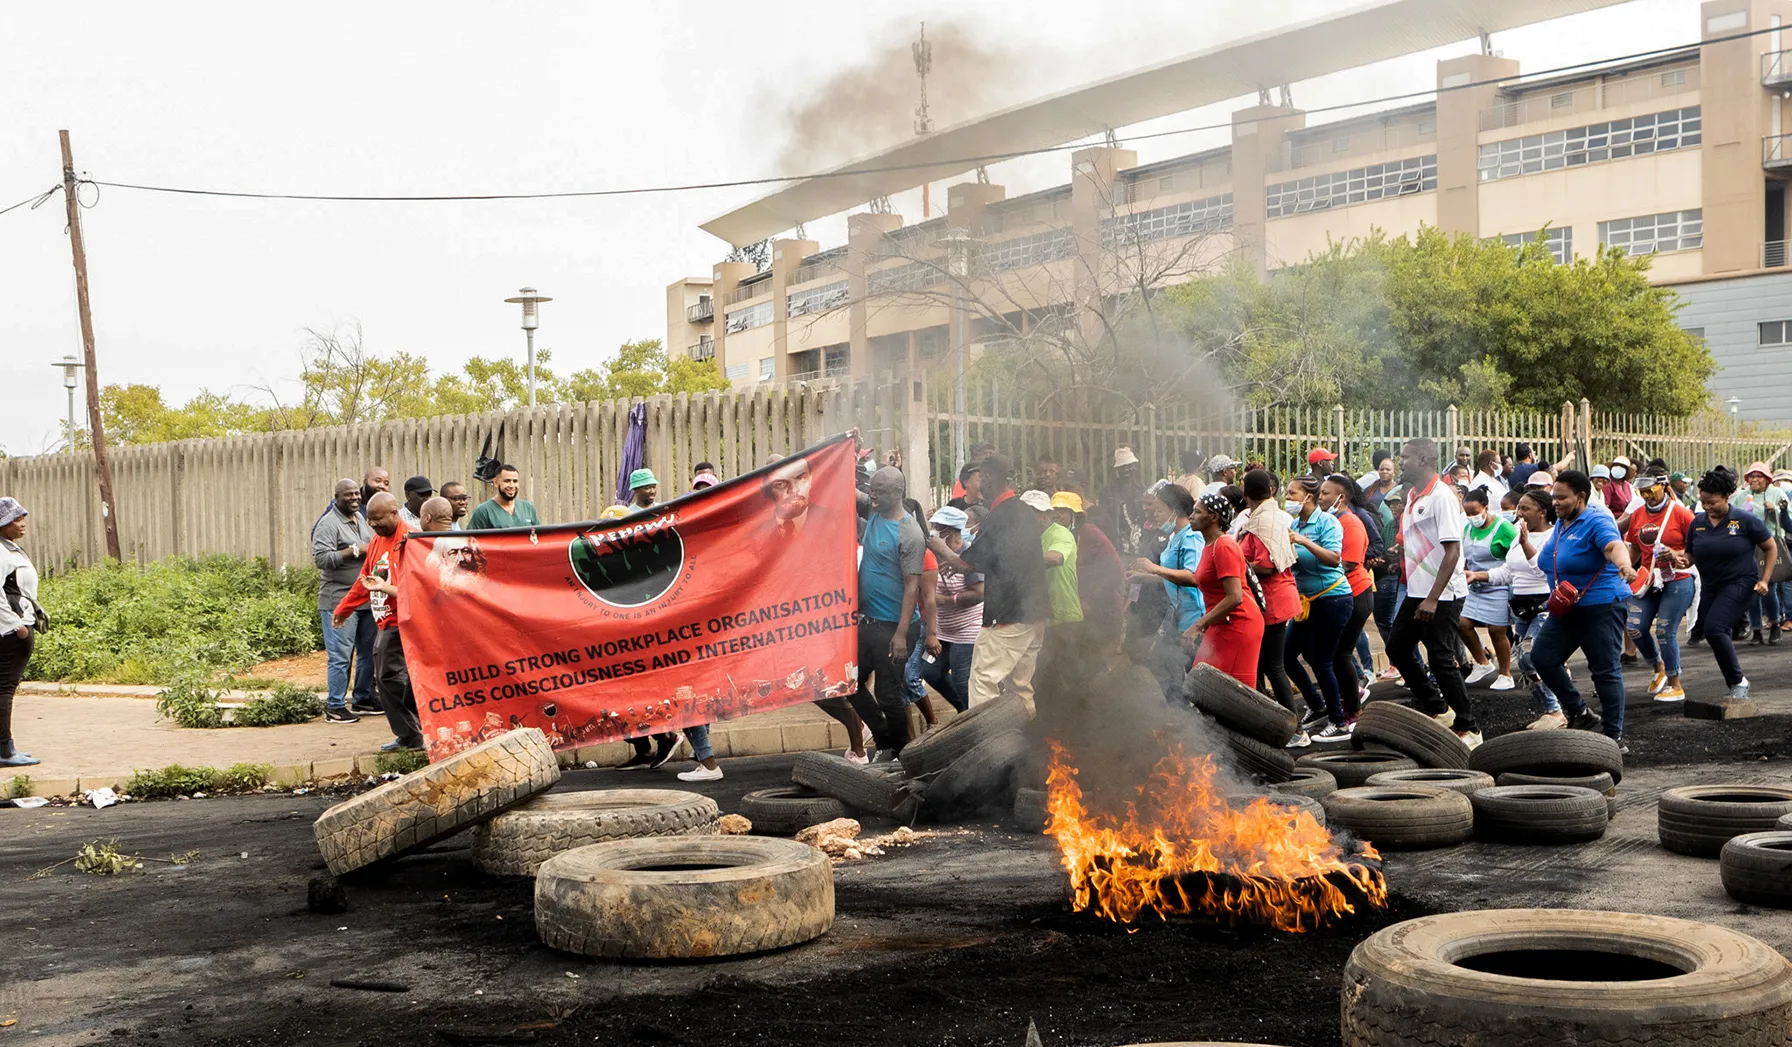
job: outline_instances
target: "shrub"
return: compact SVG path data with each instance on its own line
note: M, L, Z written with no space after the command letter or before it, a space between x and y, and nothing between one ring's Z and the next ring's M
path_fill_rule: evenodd
M211 687L211 673L199 664L189 664L176 671L174 684L159 694L156 699L158 715L187 728L214 728L227 726L216 704L220 693Z
M236 711L232 721L235 726L272 726L306 722L324 713L324 703L316 692L286 683L277 683L268 696L250 700L245 707Z
M427 766L429 762L426 754L422 750L402 749L388 753L381 753L376 756L375 764L377 772L383 774L387 773L408 774Z
M32 796L30 775L18 775L9 780L5 792L5 798L12 799L22 798Z
M126 794L136 798L163 798L200 792L217 793L244 792L258 790L267 784L272 774L272 765L239 763L224 770L207 767L187 767L176 764L156 770L136 770L125 789Z
M56 627L39 637L30 669L35 679L123 683L179 684L184 671L192 665L215 671L235 671L262 660L317 650L322 644L317 610L318 572L309 568L274 570L262 559L209 556L199 558L175 557L145 565L108 563L43 578L39 591Z

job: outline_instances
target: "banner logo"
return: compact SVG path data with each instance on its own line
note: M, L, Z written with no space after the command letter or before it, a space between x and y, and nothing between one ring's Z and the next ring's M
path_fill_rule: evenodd
M643 523L600 530L582 531L569 543L569 559L576 578L596 599L616 608L637 608L660 598L678 578L684 566L685 546L676 526L676 514L669 514Z

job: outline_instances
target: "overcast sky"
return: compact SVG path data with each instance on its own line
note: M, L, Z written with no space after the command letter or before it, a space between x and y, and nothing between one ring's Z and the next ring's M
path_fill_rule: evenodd
M98 180L232 190L352 194L543 192L788 175L789 106L909 35L922 18L988 47L969 83L936 65L935 116L949 120L1358 4L1341 0L1209 0L1151 18L1134 6L1039 0L946 4L934 2L606 3L137 3L87 2L73 25L59 4L8 4L0 53L0 208L59 181L56 130L71 130L78 170ZM556 299L544 307L539 340L565 371L595 365L624 340L664 336L664 286L683 275L705 274L727 249L697 225L762 193L745 189L585 200L380 204L234 200L107 189L84 215L99 360L104 381L157 383L175 404L203 388L255 399L262 385L291 388L304 328L360 320L371 350L422 352L438 370L454 370L470 355L522 354L516 308L501 301L527 283ZM61 196L0 216L0 444L15 456L53 448L66 401L52 361L81 348ZM1696 0L1637 0L1618 7L1495 37L1495 47L1532 70L1697 40ZM1474 50L1465 44L1294 87L1296 105L1316 106L1432 86L1436 58ZM993 167L1011 195L1068 181L1063 155ZM1139 142L1142 162L1223 144L1222 132ZM1135 132L1223 121L1235 103L1158 122ZM843 218L808 225L825 248L844 240ZM841 161L891 143L868 138L827 159ZM909 221L919 219L918 193L894 199ZM907 107L884 125L906 127Z

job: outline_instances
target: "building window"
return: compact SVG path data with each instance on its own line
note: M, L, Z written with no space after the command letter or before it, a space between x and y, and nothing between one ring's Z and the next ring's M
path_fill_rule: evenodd
M1574 103L1574 92L1570 91L1552 95L1550 101L1551 109L1571 108Z
M774 375L775 371L775 358L770 357L759 359L759 379L762 381L771 379Z
M788 315L792 317L828 311L847 304L849 300L848 283L844 280L789 294L787 299Z
M1102 220L1101 232L1103 247L1110 247L1119 242L1144 242L1229 228L1233 225L1233 197L1229 194Z
M943 258L939 263L919 261L874 271L868 276L868 294L876 294L923 290L946 279Z
M1437 189L1437 157L1430 155L1308 178L1269 186L1266 191L1268 217L1273 218L1365 202Z
M1598 224L1601 244L1622 248L1631 256L1645 255L1650 253L1697 249L1702 247L1702 210L1690 210L1616 220Z
M845 345L827 347L824 351L824 374L829 376L846 373L849 368L849 346Z
M1075 254L1075 235L1070 229L1056 229L998 242L982 247L979 256L983 267L990 271L1004 271L1038 265Z
M746 378L748 370L748 365L741 363L727 366L724 371L725 377L731 381L738 381Z
M1678 70L1672 70L1662 73L1660 79L1662 86L1666 87L1683 86L1686 82L1686 72L1683 68Z
M1701 107L1692 107L1481 145L1478 166L1482 182L1701 145L1702 139Z
M727 332L735 333L766 325L772 322L774 315L772 302L763 302L727 313L725 327Z
M1759 345L1764 346L1784 346L1792 344L1792 319L1759 323ZM1702 338L1702 328L1699 334Z
M1569 264L1573 259L1572 236L1572 227L1550 227L1544 233L1544 243L1549 252L1558 264ZM1535 231L1523 233L1502 235L1499 239L1504 244L1515 248L1537 241L1539 234Z

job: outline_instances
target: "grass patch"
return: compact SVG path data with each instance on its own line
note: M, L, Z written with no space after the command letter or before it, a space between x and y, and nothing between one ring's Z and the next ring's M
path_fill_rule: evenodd
M146 565L107 563L43 578L39 592L57 627L38 637L31 668L35 680L171 685L191 667L229 673L272 658L314 651L322 646L317 606L318 572L309 568L274 570L260 558L211 556L170 558Z
M388 773L407 774L428 766L429 761L424 750L402 749L389 753L381 753L376 756L376 771L382 774Z
M29 775L19 775L10 779L6 788L5 797L9 799L25 798L33 795L31 791L31 779Z
M164 798L201 792L212 794L249 792L257 790L268 784L273 768L266 764L238 763L224 770L208 767L188 767L176 764L155 770L136 770L125 788L127 794L136 798Z

